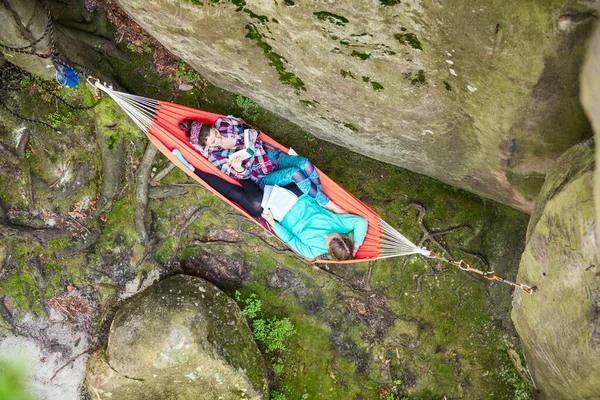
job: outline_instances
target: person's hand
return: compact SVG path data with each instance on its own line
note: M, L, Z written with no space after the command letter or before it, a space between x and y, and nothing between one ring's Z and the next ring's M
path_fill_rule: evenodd
M229 160L229 163L234 170L239 173L243 172L245 169L242 165L242 160L240 156L236 156Z
M277 224L276 223L273 217L271 210L266 211L268 212L263 212L262 215L263 218L268 222L271 227L273 227Z

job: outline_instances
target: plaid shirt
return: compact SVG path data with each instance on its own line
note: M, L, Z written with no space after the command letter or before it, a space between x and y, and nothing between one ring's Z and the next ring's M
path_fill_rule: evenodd
M252 136L254 151L254 156L242 161L242 165L245 169L241 172L238 172L230 166L228 156L238 151L244 149L244 137L243 130L249 127L244 124L237 118L229 116L217 119L214 126L220 133L223 137L236 139L235 147L229 149L225 149L219 146L201 146L197 144L192 144L205 158L227 175L237 180L247 179L251 179L256 182L258 178L266 175L273 171L274 167L272 162L267 156L263 141L257 138L259 134L254 130Z

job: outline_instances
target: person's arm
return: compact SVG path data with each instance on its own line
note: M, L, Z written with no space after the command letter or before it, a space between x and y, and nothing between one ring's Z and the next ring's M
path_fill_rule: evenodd
M296 236L282 225L274 220L270 210L262 215L267 221L271 226L276 235L287 245L302 256L306 258L312 259L324 254L307 245L303 242Z
M348 234L350 232L354 232L354 243L353 256L356 254L360 247L363 243L367 233L368 223L366 219L359 216L350 214L342 215L343 219L344 225L348 230Z
M224 173L229 176L237 180L241 180L250 178L251 170L240 165L240 169L237 169L231 164L229 159L225 157L218 157L211 153L209 153L207 158L209 162L218 168Z
M173 149L172 152L175 157L186 167L194 172L195 172L195 169L193 165L191 164L186 160L178 149Z

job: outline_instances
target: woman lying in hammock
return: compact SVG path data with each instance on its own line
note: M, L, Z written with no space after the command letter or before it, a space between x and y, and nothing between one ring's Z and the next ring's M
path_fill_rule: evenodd
M267 185L273 185L284 186L290 183L295 183L302 192L315 199L318 204L335 213L344 213L345 211L331 200L323 193L318 174L312 163L305 157L294 156L286 154L277 149L269 148L262 140L258 139L260 132L244 123L238 118L229 116L217 119L213 127L194 120L185 120L180 123L180 127L184 130L189 141L200 153L223 172L233 178L242 181L249 179L257 183L262 188ZM251 141L254 152L253 156L244 160L238 156L230 158L232 154L245 148L244 141L244 129L251 129Z
M266 210L262 216L271 226L276 235L290 247L305 258L312 259L327 254L335 260L341 261L352 259L365 239L368 225L367 220L359 216L348 214L336 214L320 206L315 199L294 189L292 184L282 188L276 187L276 190L286 190L294 192L281 204L276 204L277 210L277 217L281 219L278 223L271 210ZM354 242L349 238L348 233L353 233Z

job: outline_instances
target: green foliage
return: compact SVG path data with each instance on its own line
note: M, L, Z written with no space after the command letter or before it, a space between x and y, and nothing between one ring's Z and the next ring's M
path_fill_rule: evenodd
M257 118L260 114L260 108L258 104L252 100L248 98L244 97L240 95L236 95L236 102L237 106L241 108L241 113L244 118L249 118L253 119Z
M275 374L282 374L284 367L283 355L287 350L285 343L286 339L293 335L294 331L293 323L287 318L280 319L276 317L270 318L258 318L262 311L262 304L255 293L250 294L246 299L242 299L240 292L236 290L234 294L235 301L241 306L243 305L242 314L250 320L254 337L265 354L274 354L270 360L272 369Z
M32 84L32 76L28 74L24 75L22 80L20 82L20 89L23 90L31 86Z
M31 143L32 142L28 142L28 143L25 150L25 158L28 159L30 158L33 153L33 151Z
M287 397L282 393L275 390L271 390L271 397L270 395L271 400L287 400Z
M26 391L24 379L25 377L25 369L17 363L0 360L0 400L33 400L34 398Z
M261 309L261 301L257 299L257 295L253 293L248 296L245 300L241 300L241 296L240 292L236 290L235 295L234 293L234 298L236 302L245 304L244 308L242 309L242 313L246 318L250 319L254 319L260 313Z
M270 319L257 319L253 321L254 338L260 343L262 343L267 353L273 352L277 350L284 351L288 348L285 345L285 339L294 333L294 329L291 321L287 318L279 319L275 317Z
M190 67L183 61L177 61L178 68L175 74L175 77L177 80L184 81L191 84L202 81L201 75Z
M127 49L131 51L137 51L137 48L135 44L131 43L130 42L127 46Z
M64 129L70 129L74 127L69 121L73 116L70 111L66 111L60 112L56 111L48 115L48 119L51 126L54 128L62 127Z

